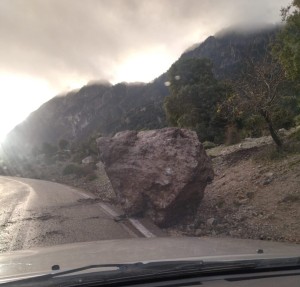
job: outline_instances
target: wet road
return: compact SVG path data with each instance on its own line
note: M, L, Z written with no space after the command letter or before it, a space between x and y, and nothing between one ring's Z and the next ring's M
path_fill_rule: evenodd
M130 222L115 221L114 212L111 208L86 194L70 187L55 183L37 180L16 178L0 177L0 252L31 248L36 247L57 245L66 243L81 242L110 239L118 239L136 237L141 237L142 235L130 226Z

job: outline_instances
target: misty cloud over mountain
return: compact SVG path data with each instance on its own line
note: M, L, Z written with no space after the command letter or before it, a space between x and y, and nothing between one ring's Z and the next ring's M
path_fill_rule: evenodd
M269 22L280 22L280 7L287 5L290 1L280 0L249 1L243 0L188 0L176 0L168 1L154 0L150 1L138 0L84 0L45 0L41 1L29 0L1 0L0 5L0 33L1 41L0 58L1 64L0 73L12 73L27 74L37 77L47 79L53 85L61 85L65 78L83 78L88 80L99 79L115 80L116 71L123 62L142 51L146 53L157 50L170 56L170 63L180 56L181 52L192 44L203 40L208 36L225 27L236 23L245 22L251 24L262 21Z

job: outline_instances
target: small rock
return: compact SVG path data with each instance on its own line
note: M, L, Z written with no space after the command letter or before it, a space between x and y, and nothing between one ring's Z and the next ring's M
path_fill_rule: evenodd
M172 175L172 169L168 167L167 167L165 171L166 173L166 175Z
M267 185L271 183L273 179L272 178L268 178L263 181L263 185Z
M207 221L207 225L212 226L215 222L215 218L209 218Z
M233 203L235 207L239 207L241 205L240 201L239 201L235 199L233 202Z
M263 185L267 185L271 183L273 181L274 177L274 173L270 172L268 172L264 174L265 179L264 179L262 183Z
M94 162L94 158L91 156L89 156L83 159L82 160L82 164L87 165Z
M270 178L274 176L274 173L270 172L267 172L265 175L265 177Z
M243 198L245 199L241 199L238 201L239 205L242 205L248 203L248 198Z
M234 237L237 236L238 236L238 232L235 230L231 230L230 232L229 230L229 235Z
M252 191L250 191L246 193L246 196L250 199L252 199L254 196L254 192Z
M278 131L280 135L286 135L288 132L286 129L282 128L280 129L278 130L280 131Z

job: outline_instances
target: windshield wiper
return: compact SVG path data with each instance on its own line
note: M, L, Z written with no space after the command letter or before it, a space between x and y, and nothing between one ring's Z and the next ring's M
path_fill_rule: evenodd
M275 270L279 268L293 268L300 269L300 257L294 257L290 258L260 259L225 261L204 261L200 260L196 261L163 261L144 263L141 262L125 264L108 264L90 265L78 268L62 271L55 272L31 278L14 281L15 286L22 286L30 283L32 287L35 286L48 286L48 284L67 282L67 286L84 286L85 283L96 282L99 284L109 284L121 282L128 282L140 280L154 279L172 278L193 275L203 275L240 272L250 272L270 269ZM105 271L90 272L78 274L80 272L95 269L100 269L105 268ZM112 268L112 270L107 270L107 268Z
M77 276L79 272L95 269L99 269L103 268L105 271L90 272L86 274L81 272L80 276L89 276L92 274L93 278L95 275L99 278L107 280L111 276L121 278L126 275L138 274L141 272L151 271L151 274L156 273L161 273L162 270L171 271L176 271L187 268L192 268L194 269L203 265L203 261L163 261L161 262L157 262L141 263L143 262L120 264L103 264L89 265L81 267L63 271L57 271L42 275L35 276L30 278L22 279L13 282L17 286L27 286L28 283L35 284L40 284L44 282L46 283L53 279L57 279L67 275L72 275ZM11 283L5 283L0 286L4 286ZM113 270L107 270L107 268L111 268ZM41 286L48 286L46 284Z

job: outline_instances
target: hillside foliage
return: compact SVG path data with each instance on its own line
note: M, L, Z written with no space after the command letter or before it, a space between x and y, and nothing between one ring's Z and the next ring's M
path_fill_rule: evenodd
M181 59L172 66L169 71L170 95L166 97L164 105L169 123L173 126L188 128L195 130L198 136L201 141L207 141L222 142L223 138L224 128L217 116L217 111L218 103L225 99L226 91L226 86L217 81L212 71L212 66L210 61L206 59Z
M263 135L270 134L278 148L282 149L283 143L278 133L279 128L288 129L295 125L300 113L300 97L297 80L288 77L281 62L271 52L277 34L267 30L262 38L260 33L256 39L252 34L248 45L239 50L239 62L234 67L239 67L237 72L231 71L227 78L222 75L222 82L217 80L213 72L215 68L210 60L206 59L192 58L198 54L189 52L189 57L182 57L168 70L170 96L166 97L164 105L169 125L190 128L196 131L201 141L212 141L216 143L224 143L231 144L237 142L244 137L258 137ZM213 42L218 40L210 39L209 46ZM203 53L204 48L201 47Z
M300 81L300 22L300 0L294 0L291 5L281 10L283 20L285 24L279 33L278 38L273 50L275 55L278 57L285 69L289 77L295 80Z

